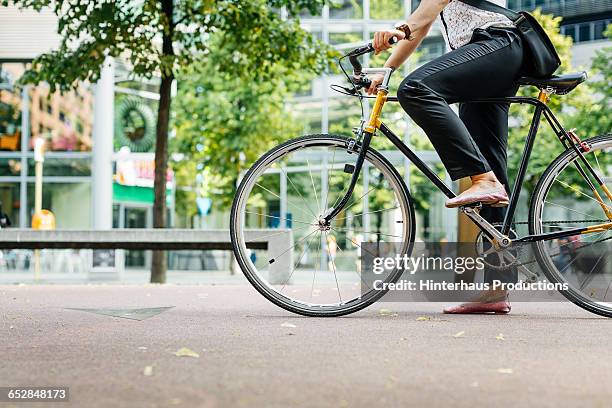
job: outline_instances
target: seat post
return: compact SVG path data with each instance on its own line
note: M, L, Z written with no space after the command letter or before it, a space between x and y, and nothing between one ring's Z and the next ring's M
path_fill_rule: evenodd
M550 95L555 92L550 88L548 87L546 88L541 88L538 96L538 100L543 103L546 104L548 103L550 99Z

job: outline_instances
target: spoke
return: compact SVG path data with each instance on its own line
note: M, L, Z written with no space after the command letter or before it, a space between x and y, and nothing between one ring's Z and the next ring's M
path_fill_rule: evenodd
M312 235L313 234L319 230L315 230L301 238L300 240L293 245L276 256L272 258L268 261L271 265L274 261L282 256Z
M367 282L363 280L363 275L359 273L355 270L355 272L359 277L362 283L366 285L370 290L374 289L370 287ZM337 247L340 251L344 253L345 251L341 249L342 248L338 245Z
M569 207L564 206L556 203L551 202L547 200L544 200L544 202L552 205L560 207L579 214L584 215L591 218L596 218L596 217L590 214L584 213L576 210Z
M254 242L256 242L265 238L271 237L277 235L284 234L288 233L285 231L279 231L281 232L276 232L271 234L262 236L250 241L246 241L245 239L245 243ZM292 229L292 231L299 231L304 230L309 228L309 226L305 227L303 227Z
M355 217L366 214L371 214L376 213L389 211L400 208L399 204L398 206L393 207L385 209L372 211L370 212L365 212L353 214L353 217ZM346 219L347 218L346 216L341 218L335 219L336 222Z
M352 243L358 247L363 251L364 251L373 257L373 258L377 256L375 255L369 251L368 251L356 242L354 239L347 237ZM331 227L331 229L337 232L340 232L335 229L336 228Z
M377 186L376 185L371 188L365 193L360 197L348 205L344 210L344 211L348 211L351 208L356 205L367 195L374 190Z
M317 271L317 262L313 262L314 268L313 278L311 288L310 301L312 301L314 289L315 282ZM320 263L321 253L321 239L319 239L318 249L317 253L319 254L319 258L318 260Z
M312 239L317 236L315 235L310 237L310 238L304 247L301 254L295 264L290 274L284 283L280 291L282 293L287 284L290 280L293 274L301 262L307 249L308 249L312 240Z
M326 245L328 256L331 261L332 265L332 271L333 271L339 298L340 302L341 303L342 303L342 299L341 294L339 287L336 271L335 261L333 257L332 259L331 253L329 247L329 245ZM329 235L326 231L326 242Z
M605 302L605 300L609 291L610 287L612 284L612 278L611 278L609 283L606 289L606 291L603 297L602 301Z
M264 187L258 183L255 183L255 185L259 186L259 187L273 195L281 200L283 199L277 194ZM289 200L287 198L287 203L290 204L297 209L299 209L301 208ZM311 211L309 208L307 209L310 211ZM317 216L313 214L315 217Z
M308 222L291 219L274 216L256 212L250 211L245 211L245 213L263 216L268 218L272 218L282 220L293 222L306 225L315 226L315 224L309 223Z
M610 208L607 204L603 203L601 203L595 199L581 191L577 189L562 181L555 178L555 181L557 181L561 184L574 191L601 205L605 206L606 208Z
M330 187L330 180L331 170L333 170L335 163L335 154L337 149L333 149L332 161L332 165L327 169L327 189L325 199L324 201L325 207L323 210L326 211L328 202Z
M601 172L601 176L599 176L603 179L605 178L605 174L606 174L603 170L598 159L597 154L597 150L595 150L593 151L597 166L600 170Z
M306 160L310 177L312 183L313 191L315 195L315 199L317 204L318 211L319 209L319 214L322 214L319 201L318 198L317 192L315 186L309 161L307 160Z
M580 285L580 290L582 290L587 280L590 276L601 260L606 253L605 250L600 256L597 261L593 267L585 277L583 281ZM604 264L605 266L605 261Z
M376 234L384 236L392 237L397 238L402 238L404 237L395 235L387 234L386 234L374 231L368 231L355 229L347 228L333 228L335 232L343 231L347 231L360 232L366 234Z
M583 252L577 256L570 262L560 271L559 271L561 274L583 255L583 254L587 252ZM600 236L609 231L604 231L597 234Z
M283 173L284 173L286 178L288 179L291 184L293 188L298 194L306 206L306 207L311 214L316 218L317 218L310 206L295 185L282 166L280 168Z

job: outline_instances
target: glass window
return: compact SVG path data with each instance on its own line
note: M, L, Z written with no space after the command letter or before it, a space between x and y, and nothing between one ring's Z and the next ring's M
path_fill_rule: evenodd
M370 19L390 20L397 21L403 20L404 15L403 0L376 0L370 2Z
M424 40L420 48L419 62L427 62L431 60L440 56L445 53L446 47L445 42L439 38L428 38Z
M350 44L364 41L363 40L363 32L343 32L341 33L329 33L329 43L333 45Z
M43 176L91 176L91 159L87 158L84 159L80 158L45 158L43 166ZM35 172L35 163L33 159L28 159L28 176L34 176Z
M12 227L19 227L20 192L20 184L15 182L16 183L0 183L0 212L7 215L10 220Z
M50 95L47 87L41 86L32 89L30 93L31 103L31 120L32 137L42 137L46 139L46 151L91 151L92 145L93 111L93 95L89 90L84 88L61 95L57 93ZM31 142L30 149L34 147Z
M591 33L591 27L590 23L584 23L579 25L579 32L578 41L583 42L592 40Z
M577 43L577 38L576 27L573 25L567 25L569 26L562 27L562 31L565 35L571 37L575 43L576 41Z
M594 40L600 40L605 38L605 37L604 33L606 29L606 25L604 20L600 20L602 21L597 21L593 23L594 25Z
M537 7L541 7L546 5L546 0L535 0L535 6Z
M19 92L14 86L16 81L23 71L23 64L0 64L0 150L7 151L19 151L21 143L21 97Z
M358 19L363 17L362 0L332 0L330 6L330 18L339 19Z
M521 3L521 9L530 10L534 8L535 8L534 1L535 0L522 0Z
M21 171L21 159L18 157L12 157L8 158L0 158L0 175L5 176L3 177L10 176L19 176Z
M91 227L91 183L48 183L43 183L43 196L42 205L43 209L50 210L54 214L57 228L76 229L86 229ZM34 212L34 183L28 183L27 200L28 218L26 225L31 226L31 218Z
M511 9L516 10L520 9L520 0L508 0L507 5L507 7Z

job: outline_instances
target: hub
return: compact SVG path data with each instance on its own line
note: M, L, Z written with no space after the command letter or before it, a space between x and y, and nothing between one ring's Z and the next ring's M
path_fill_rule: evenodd
M331 230L331 223L324 218L325 217L320 217L317 221L317 227L320 231L325 232L327 232Z

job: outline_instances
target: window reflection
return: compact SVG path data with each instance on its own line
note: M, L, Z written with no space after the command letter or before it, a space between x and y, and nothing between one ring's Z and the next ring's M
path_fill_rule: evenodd
M376 0L370 2L370 19L389 20L398 21L403 20L404 14L403 0Z
M362 1L352 0L332 0L330 6L330 18L341 19L357 19L363 17L363 12Z

